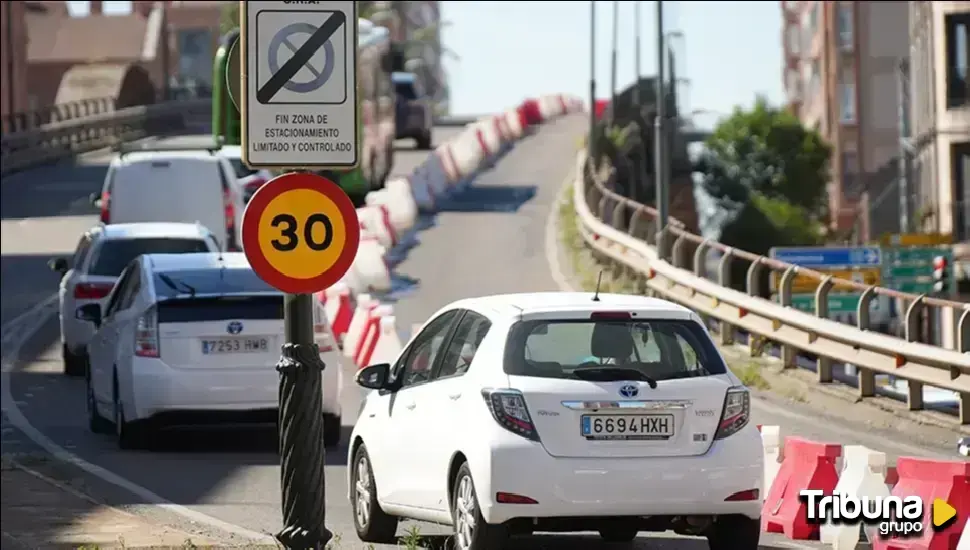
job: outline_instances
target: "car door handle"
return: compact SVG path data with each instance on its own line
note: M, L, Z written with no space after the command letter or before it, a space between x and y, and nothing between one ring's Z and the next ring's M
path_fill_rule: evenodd
M456 400L460 398L462 394L461 393L457 393L455 394L451 394L447 397L452 400Z

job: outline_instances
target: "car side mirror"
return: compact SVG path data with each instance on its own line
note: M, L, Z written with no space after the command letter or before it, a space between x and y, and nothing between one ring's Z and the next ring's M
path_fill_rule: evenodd
M97 208L101 208L102 204L101 193L92 193L89 198L90 203L93 207Z
M76 309L75 316L77 319L93 323L96 327L100 327L102 319L101 308L100 304L96 303L90 303Z
M390 365L385 363L368 366L357 372L355 379L357 384L363 388L377 390L386 389L390 371Z
M54 258L49 260L47 264L49 269L62 275L62 276L67 272L69 267L66 258Z

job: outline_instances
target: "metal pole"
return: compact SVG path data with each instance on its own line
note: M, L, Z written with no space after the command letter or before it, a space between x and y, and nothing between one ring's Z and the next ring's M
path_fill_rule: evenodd
M611 63L611 107L610 111L611 115L611 123L615 118L616 107L617 99L617 62L618 40L618 35L619 13L618 15L619 2L614 0L613 5L612 40Z
M322 373L325 367L320 357L313 333L313 299L311 294L284 294L284 341L282 355L276 367L280 374L279 393L279 450L281 463L282 512L284 527L275 537L286 548L292 550L323 549L334 535L325 527L325 502L324 451L322 397Z
M906 60L900 60L897 69L898 101L899 149L899 187L900 233L909 233L909 186L908 175L909 165L908 161L909 151L907 145L907 141L909 137L907 110L907 65Z
M596 147L594 137L594 131L596 123L596 4L595 0L590 0L590 78L589 85L590 95L588 144L588 152L589 160L595 163L597 156Z
M636 0L635 5L635 72L636 78L633 93L633 103L641 119L644 115L641 91L642 74L641 51L642 46L641 41L641 0ZM649 181L648 166L649 152L646 146L647 141L646 137L648 128L640 127L641 146L639 154L636 159L635 185L633 191L635 200L642 201L645 195L645 187Z
M161 54L161 58L163 74L163 100L167 101L171 98L170 91L170 81L171 77L170 58L171 38L169 30L169 24L166 3L162 2L155 2L161 11L161 39L162 43Z
M666 189L667 185L665 169L664 169L667 151L665 135L666 123L666 98L664 81L666 60L663 0L657 0L657 61L658 65L656 81L655 151L655 162L654 171L656 190L656 206L658 214L658 233L663 231L667 224L668 216L666 200ZM665 253L665 243L658 241L659 251L663 257Z
M633 102L639 109L641 106L640 87L641 74L641 0L636 0L635 5L635 66L636 84L633 90Z
M7 67L9 78L8 87L8 119L11 123L11 127L6 129L13 134L14 114L16 111L16 88L13 84L17 78L15 70L14 43L13 31L14 27L13 22L12 0L4 3L6 14L6 27L5 31L7 35L6 46L5 44Z

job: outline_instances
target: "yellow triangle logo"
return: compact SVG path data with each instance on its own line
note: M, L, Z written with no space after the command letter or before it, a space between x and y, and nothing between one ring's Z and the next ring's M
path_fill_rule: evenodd
M933 500L932 509L932 523L935 529L943 529L949 525L957 516L957 510L943 499L937 498Z

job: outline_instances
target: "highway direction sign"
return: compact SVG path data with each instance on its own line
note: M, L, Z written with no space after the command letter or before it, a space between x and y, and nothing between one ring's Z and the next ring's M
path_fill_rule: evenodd
M851 268L831 269L819 268L819 270L837 279L846 280L868 285L879 285L881 280L881 270L877 267L872 268ZM820 281L803 275L796 275L792 285L792 293L814 293ZM830 291L852 291L850 287L841 285L837 283L833 285Z
M879 247L791 247L787 248L771 248L769 257L788 263L804 266L811 269L862 266L879 267L882 262L882 255Z
M354 168L359 164L359 137L357 89L357 48L358 38L356 2L349 0L337 1L295 2L252 0L241 3L241 50L244 54L242 85L242 136L244 161L252 167L326 169Z
M916 294L929 294L933 292L933 272L932 261L937 256L944 256L948 261L949 265L953 265L953 251L949 247L941 246L930 246L926 247L899 247L886 249L882 278L885 282L885 286L907 293ZM955 284L955 277L950 276L951 284Z
M855 293L833 293L828 296L829 316L851 316L854 318L859 302L861 294ZM808 294L793 295L791 304L793 308L803 311L814 313L815 309L815 299L813 295Z
M267 283L284 292L295 294L311 293L323 290L340 280L352 265L359 246L360 226L353 203L343 190L333 182L321 176L305 173L290 173L275 178L260 188L253 196L247 206L243 216L242 235L244 252L255 272Z

